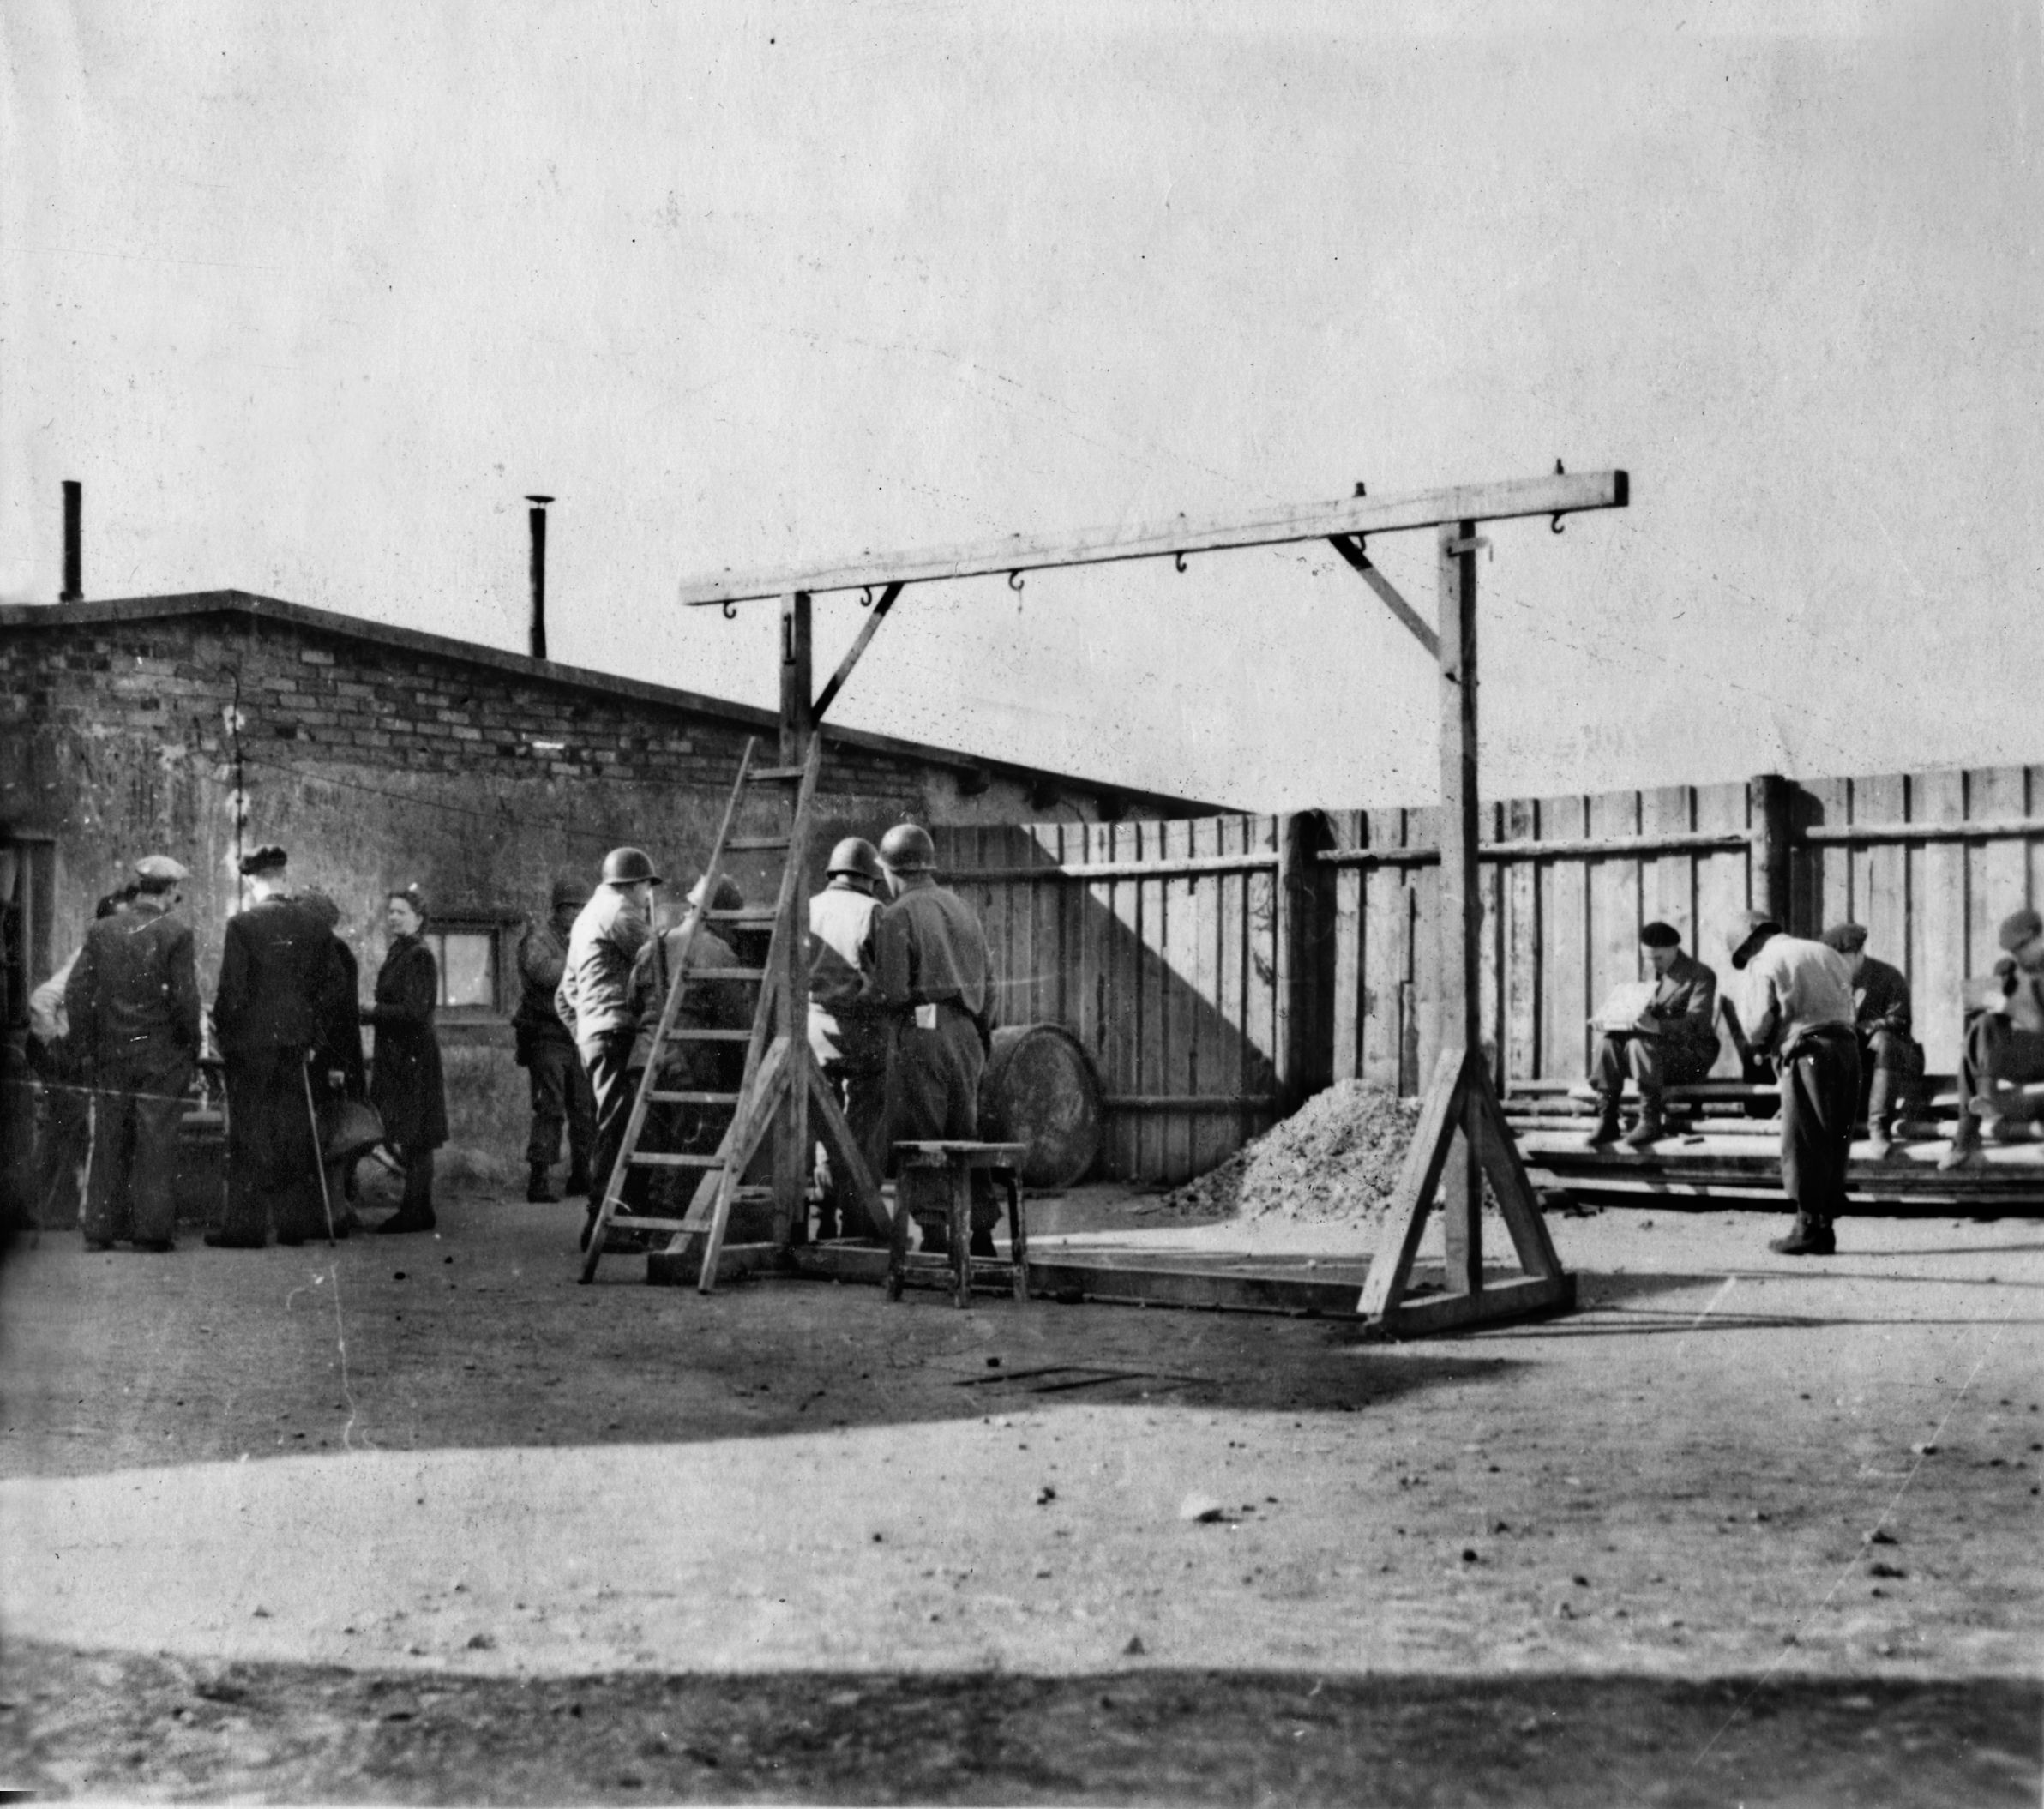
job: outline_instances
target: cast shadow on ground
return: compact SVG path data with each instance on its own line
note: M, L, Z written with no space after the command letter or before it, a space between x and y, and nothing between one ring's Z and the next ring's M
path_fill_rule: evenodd
M1072 1676L876 1672L508 1679L366 1672L296 1664L217 1663L16 1646L3 1668L16 1785L60 1794L286 1800L522 1802L771 1800L820 1801L1410 1804L1485 1800L1526 1805L1923 1802L2035 1804L2044 1691L2035 1679L1901 1680L1880 1676L1688 1680L1536 1673L1482 1677L1179 1668L1132 1656L1124 1669Z

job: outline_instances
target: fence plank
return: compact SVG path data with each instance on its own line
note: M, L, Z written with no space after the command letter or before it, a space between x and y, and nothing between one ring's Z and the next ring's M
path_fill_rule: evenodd
M1641 907L1644 918L1666 922L1680 932L1686 945L1695 948L1694 921L1696 858L1694 855L1674 850L1647 862L1642 875ZM1693 830L1694 795L1690 787L1659 787L1642 794L1641 819L1643 833L1676 833Z
M1696 941L1691 946L1697 957L1717 973L1722 995L1733 1000L1746 1017L1739 976L1730 969L1722 942L1725 932L1738 913L1746 909L1750 892L1750 853L1740 850L1711 853L1698 858L1695 878L1697 905ZM1696 792L1695 807L1698 830L1744 830L1748 825L1747 787L1734 784L1699 787ZM1711 1071L1713 1077L1739 1079L1742 1072L1731 1041L1721 1036L1719 1054Z
M1542 1002L1542 1058L1544 1076L1575 1079L1586 1073L1590 1050L1586 1020L1595 1004L1589 997L1587 864L1572 859L1541 862L1538 877L1543 973L1548 987ZM1537 801L1538 834L1542 840L1581 838L1588 833L1588 813L1579 795Z
M1868 929L1867 952L1903 969L1916 993L1920 988L1918 959L1911 947L1909 850L1906 844L1879 844L1859 850L1864 860L1856 868L1853 918ZM1906 820L1910 803L1906 776L1889 773L1853 783L1855 820L1897 821Z
M1503 866L1501 894L1506 953L1503 1051L1506 1081L1537 1077L1540 1058L1541 931L1536 862L1516 860ZM1530 800L1512 800L1505 804L1503 814L1505 838L1514 840L1532 840L1536 832L1536 811Z
M1494 1084L1501 1079L1505 1058L1502 1031L1505 953L1503 935L1504 872L1500 863L1478 864L1476 887L1482 912L1479 946L1479 1037L1488 1054ZM1501 811L1496 803L1479 802L1479 839L1501 839Z
M1912 941L1922 981L1916 1007L1929 1067L1945 1073L1956 1067L1959 1047L1959 988L1969 971L1968 946L1967 856L1963 844L1946 842L1911 845ZM1911 774L1912 820L1961 821L1965 814L1965 778L1961 772Z
M1968 972L1986 971L2000 953L1998 934L1999 923L2027 902L2029 856L2027 838L2009 838L1987 842L1970 852ZM2026 816L2027 775L2021 766L1984 769L1968 776L1968 814L1973 817L2002 818Z
M1595 860L1590 866L1589 898L1591 918L1589 939L1590 969L1587 1010L1595 1011L1614 985L1638 981L1641 965L1639 948L1641 862L1620 857ZM1590 799L1590 832L1595 836L1638 833L1639 796L1628 792L1598 796Z
M1404 869L1406 899L1406 950L1410 977L1407 983L1410 1002L1402 1064L1401 1091L1416 1097L1432 1073L1442 1046L1439 977L1440 958L1438 863ZM1415 844L1434 842L1435 812L1408 812L1408 836Z
M1853 880L1853 849L1846 845L1831 845L1798 850L1795 856L1797 892L1807 900L1807 916L1802 921L1782 927L1800 935L1814 935L1827 923L1854 916L1858 907ZM1846 778L1808 781L1802 788L1808 800L1805 820L1830 826L1855 821L1855 800L1851 782Z

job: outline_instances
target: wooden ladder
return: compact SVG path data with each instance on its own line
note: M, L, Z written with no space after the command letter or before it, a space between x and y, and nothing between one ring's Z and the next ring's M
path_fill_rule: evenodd
M779 1241L785 1246L798 1238L811 1131L821 1138L839 1175L875 1225L885 1224L877 1176L870 1175L809 1049L807 1036L807 905L803 882L810 809L821 764L821 736L815 736L801 765L754 766L755 740L748 743L706 871L701 905L686 920L652 1050L589 1241L580 1279L593 1279L628 1176L633 1169L692 1171L698 1177L689 1206L682 1218L623 1212L618 1230L669 1235L666 1256L696 1255L700 1291L712 1292L731 1211L745 1171L778 1116L784 1123L785 1146L777 1148L777 1207L784 1217ZM676 1044L742 1041L747 1043L743 1073L736 1092L665 1089L659 1085L662 1052ZM732 1117L713 1156L655 1151L639 1148L650 1107L664 1104L732 1107ZM684 990L691 981L756 981L760 988L751 1030L689 1028L677 1023ZM773 926L765 968L688 967L688 954L697 926L701 923ZM718 909L712 902L725 854L736 851L780 854L784 868L773 906ZM785 830L774 835L737 837L730 832L748 786L775 786L785 801Z

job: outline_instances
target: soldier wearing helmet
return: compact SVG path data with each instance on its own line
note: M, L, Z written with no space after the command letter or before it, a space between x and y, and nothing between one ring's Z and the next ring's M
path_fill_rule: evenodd
M887 1017L865 995L874 971L875 928L886 882L879 854L869 841L855 837L839 840L828 856L827 888L809 899L809 1040L815 1060L834 1090L854 1139L876 1185L883 1175L887 1153L887 1080L889 1025ZM845 1223L847 1195L833 1179L825 1195L818 1235L834 1236Z
M1847 1168L1859 1097L1860 1062L1850 971L1840 953L1823 942L1787 935L1767 912L1750 910L1734 920L1725 938L1733 968L1746 972L1752 1049L1776 1060L1782 1101L1781 1163L1783 1190L1795 1207L1796 1219L1789 1235L1771 1241L1770 1249L1787 1255L1830 1255L1836 1252L1833 1218L1844 1205Z
M577 917L591 892L586 884L563 876L552 884L549 918L528 928L517 952L522 997L513 1020L519 1062L528 1071L532 1117L526 1156L528 1169L527 1201L546 1203L559 1199L551 1185L550 1169L559 1159L565 1126L571 1163L566 1192L570 1195L587 1194L595 1118L594 1099L573 1037L555 1008L555 999L564 973L568 941Z
M888 1079L888 1142L977 1139L978 1092L995 1017L990 959L983 929L969 906L935 880L935 850L927 830L905 822L887 831L878 851L893 897L875 923L875 972L867 994L891 1019L894 1044ZM976 1253L992 1254L991 1230L996 1217L990 1185L976 1171L972 1240ZM924 1248L937 1247L941 1229L925 1223Z
M574 920L556 998L556 1013L573 1037L594 1097L597 1123L590 1159L588 1225L592 1224L623 1138L632 1102L627 1075L638 1025L631 999L631 977L634 959L652 932L653 888L662 881L648 855L635 846L613 849L603 862L602 882Z

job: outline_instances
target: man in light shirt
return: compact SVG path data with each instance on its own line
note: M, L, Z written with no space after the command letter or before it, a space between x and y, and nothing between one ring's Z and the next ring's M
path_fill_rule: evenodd
M887 1087L889 1024L887 1017L863 996L875 967L875 931L885 878L877 850L863 838L847 838L838 842L828 860L827 888L808 900L810 945L808 1035L812 1053L843 1109L848 1127L876 1187L884 1175L887 1158ZM851 1192L834 1174L822 1208L819 1236L848 1235L860 1215L846 1208ZM858 1226L875 1234L882 1228Z
M1795 1227L1788 1236L1770 1241L1770 1249L1788 1256L1835 1254L1834 1218L1844 1207L1847 1165L1859 1096L1860 1062L1850 971L1842 955L1822 942L1787 935L1764 911L1747 911L1736 920L1726 935L1733 969L1748 972L1748 999L1754 1020L1750 1040L1756 1053L1774 1055L1782 1103L1781 1151L1782 1187L1797 1211Z

